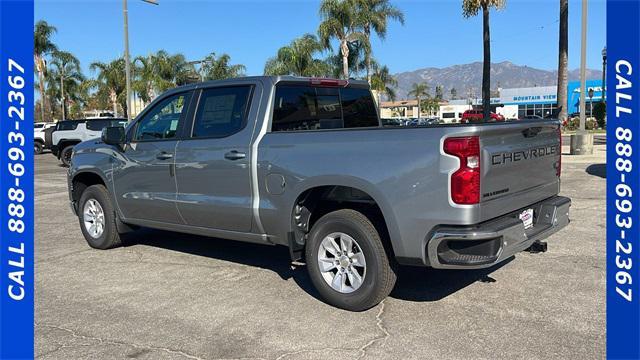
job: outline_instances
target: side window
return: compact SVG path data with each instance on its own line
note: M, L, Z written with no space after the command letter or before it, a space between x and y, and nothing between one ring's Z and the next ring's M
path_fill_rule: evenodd
M345 88L340 90L343 112L344 128L372 127L379 126L376 103L375 105L371 94L368 89L352 88Z
M165 99L151 109L138 123L134 137L134 141L156 140L171 139L176 137L179 123L183 110L185 111L192 93L177 94Z
M285 85L276 87L276 94L272 125L272 131L312 130L334 128L341 128L342 124L341 109L338 90L337 88L316 88L308 86L290 86Z
M251 86L238 86L234 87L225 87L208 89L203 91L200 98L192 134L193 138L210 137L225 137L233 134L239 131L245 127L248 108L249 98L251 91Z
M64 131L75 130L80 122L81 121L61 121L57 123L56 131Z
M110 126L111 121L109 120L90 120L92 121L87 121L86 126L87 130L98 131L102 131L103 128Z

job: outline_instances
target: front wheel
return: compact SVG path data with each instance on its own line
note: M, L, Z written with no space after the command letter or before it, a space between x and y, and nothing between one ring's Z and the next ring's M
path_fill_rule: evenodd
M391 265L379 234L375 227L367 217L358 211L347 209L341 209L325 215L316 222L311 230L305 251L307 267L312 282L325 301L337 307L353 311L361 311L366 310L376 305L386 297L392 290L396 280L396 275Z
M81 230L87 242L92 248L101 249L107 249L117 247L121 245L122 241L116 225L116 214L110 199L107 189L102 185L92 185L85 189L80 198L78 206L78 214Z
M73 147L74 146L71 145L64 147L60 154L60 159L64 166L70 166L72 156L73 152Z
M44 145L41 143L37 141L35 142L34 143L34 154L37 155L41 154L44 150Z

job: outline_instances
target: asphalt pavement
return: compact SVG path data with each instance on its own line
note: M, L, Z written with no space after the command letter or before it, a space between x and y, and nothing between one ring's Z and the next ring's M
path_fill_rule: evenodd
M36 156L36 301L35 324L36 357L42 359L308 359L360 358L371 359L597 359L605 358L605 178L603 146L596 146L596 155L585 157L563 156L562 194L572 198L571 224L548 239L549 251L541 254L522 253L494 268L478 271L441 271L421 268L401 267L397 285L389 298L367 312L353 313L333 308L319 300L303 266L291 266L286 249L144 229L130 238L124 247L107 251L90 250L81 234L78 221L69 210L65 171L50 153Z

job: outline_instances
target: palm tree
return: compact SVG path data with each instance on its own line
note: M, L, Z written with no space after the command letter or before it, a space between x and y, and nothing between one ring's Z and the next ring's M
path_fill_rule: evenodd
M378 91L378 106L380 106L381 100L381 95L384 94L390 101L395 101L396 95L394 88L398 86L398 81L391 75L389 69L386 65L381 67L374 63L373 66L373 73L371 77L371 89Z
M138 57L134 60L134 74L133 89L139 94L140 98L143 102L149 102L159 94L174 87L187 84L192 82L198 77L193 64L188 63L183 54L179 54L169 55L164 49L146 56Z
M358 78L361 69L365 69L364 53L363 44L359 41L347 42L348 52L348 59L347 57L349 76L351 78ZM325 59L326 65L327 63L329 76L337 78L341 77L343 73L343 59L342 55L339 51L338 53L331 55Z
M386 36L389 19L398 21L404 26L404 15L402 11L390 4L388 0L356 0L356 4L358 21L362 26L364 34L365 50L365 58L367 81L371 84L373 70L372 66L371 35L372 30L377 34L380 39L384 39Z
M490 45L490 36L489 13L490 8L502 9L505 5L505 0L463 0L462 4L463 10L463 16L467 18L475 16L482 10L483 18L483 44L484 48L482 89L483 109L483 117L486 121L490 116L490 70L491 66Z
M424 97L428 96L428 87L426 84L422 83L413 83L412 88L412 90L407 94L416 98L419 111L418 113L418 117L420 117L421 111L421 98Z
M566 120L567 116L567 94L568 70L568 0L560 0L560 11L559 34L559 57L558 61L557 102L560 111L558 115L559 119L562 121Z
M120 104L125 115L128 111L126 97L125 63L123 58L119 58L107 63L99 62L95 62L90 65L90 69L93 71L98 71L96 82L99 91L105 92L109 94L109 98L112 104L115 116L117 116L118 104Z
M359 41L366 45L364 42L364 34L359 31L360 24L359 24L354 0L322 0L319 11L323 21L319 24L318 34L321 42L325 48L330 49L330 43L331 39L338 39L340 51L342 58L342 75L344 79L349 79L349 43Z
M320 43L315 35L311 34L306 34L301 37L293 40L290 44L279 49L276 56L267 60L264 71L265 75L283 75L306 76L311 77L326 76L328 72L328 64L324 61L315 57L324 50L324 46Z
M216 80L239 77L244 75L246 68L244 65L240 64L230 65L231 57L225 53L218 57L213 52L204 59L202 67L200 70L203 73L206 80Z
M45 56L51 53L57 49L56 45L51 40L51 36L57 31L55 27L49 25L46 21L40 20L35 24L34 35L34 61L36 70L38 73L38 83L41 100L41 121L45 121L45 80L46 67Z
M54 69L56 78L59 78L61 106L61 114L62 120L66 120L66 109L65 84L67 84L67 88L74 87L73 91L78 89L80 82L84 81L84 77L81 72L80 63L78 59L70 52L57 50L52 53L52 60L51 64Z

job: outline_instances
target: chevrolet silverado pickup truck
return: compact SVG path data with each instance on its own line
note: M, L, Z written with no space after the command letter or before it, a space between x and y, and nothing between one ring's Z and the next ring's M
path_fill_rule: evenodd
M92 248L107 249L122 244L122 234L144 227L271 245L287 246L293 261L305 261L311 280L326 303L356 312L375 306L389 294L395 284L397 264L425 266L441 269L478 269L498 264L569 224L570 199L559 196L561 167L560 128L557 120L425 125L414 127L383 127L366 81L322 79L279 76L242 78L193 84L173 89L158 97L126 127L106 127L99 138L75 145L68 174L69 198L85 239Z

